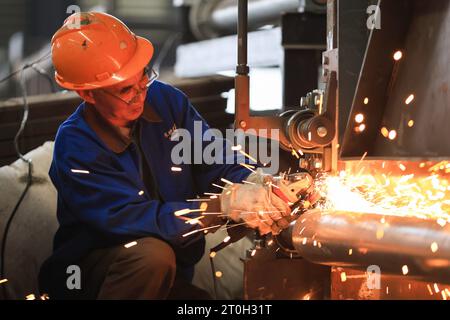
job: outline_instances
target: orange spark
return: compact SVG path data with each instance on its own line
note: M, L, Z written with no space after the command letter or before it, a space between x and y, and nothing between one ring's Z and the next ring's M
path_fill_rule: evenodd
M389 131L388 137L390 140L394 140L397 136L397 134L396 130L393 130Z
M395 61L400 61L398 60L402 59L403 55L402 51L396 51L393 56L393 57Z
M408 96L405 101L405 104L408 105L412 102L413 102L413 101L415 98L414 94L412 94Z
M362 123L364 120L364 115L360 113L356 115L355 118L355 122L360 123Z

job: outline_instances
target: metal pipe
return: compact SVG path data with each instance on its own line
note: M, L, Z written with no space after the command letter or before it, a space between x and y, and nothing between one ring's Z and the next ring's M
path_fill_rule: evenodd
M368 213L311 210L302 215L296 222L291 225L292 230L286 233L291 239L293 248L304 258L314 263L332 266L348 267L365 270L372 265L379 266L382 274L405 275L428 281L444 283L450 283L450 225L438 224L435 220L412 217L393 216Z
M299 7L299 0L254 0L249 2L249 24L254 25L259 25L272 22L280 17L281 13L287 11L296 11ZM211 17L211 22L215 29L225 31L233 31L233 26L235 24L237 13L237 9L234 1L224 1L221 6L212 12Z
M191 28L195 36L200 39L204 39L211 38L223 35L236 33L236 22L238 15L238 6L235 0L197 0L192 7L190 15L190 20ZM254 30L264 25L276 23L280 17L282 12L297 11L300 6L300 0L248 0L248 24L250 29Z

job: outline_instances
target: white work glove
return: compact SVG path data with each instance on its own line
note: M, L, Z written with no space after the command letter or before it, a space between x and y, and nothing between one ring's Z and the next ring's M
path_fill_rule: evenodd
M266 174L263 172L262 168L257 168L254 173L253 171L245 180L249 182L262 185L273 181L274 179L274 177L272 175Z
M236 183L231 186L226 187L223 191L221 197L221 211L228 217L236 222L240 222L244 221L249 227L258 229L261 235L269 233L277 234L289 226L290 209L287 203L279 198L271 192L271 187L267 185L257 184L240 184Z

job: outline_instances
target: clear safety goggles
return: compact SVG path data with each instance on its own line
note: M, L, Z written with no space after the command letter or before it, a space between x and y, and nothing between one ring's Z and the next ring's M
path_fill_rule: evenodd
M141 93L148 89L151 85L158 77L158 73L152 68L146 67L143 72L142 78L137 84L128 86L120 90L119 94L112 93L106 90L101 90L104 92L118 99L127 104L133 104L137 100Z

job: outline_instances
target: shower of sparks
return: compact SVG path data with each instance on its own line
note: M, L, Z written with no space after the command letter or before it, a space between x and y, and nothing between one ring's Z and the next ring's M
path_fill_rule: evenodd
M360 113L356 115L355 118L355 122L360 124L361 123L364 121L364 115Z
M365 124L361 124L355 128L355 130L357 133L361 133L366 129L366 125Z
M240 153L249 159L256 163L257 163L257 160L250 155L243 151L244 150L239 150Z
M139 191L138 195L142 196L144 193L144 191L142 190L140 191Z
M377 240L381 240L384 236L384 229L380 228L379 228L376 233L376 238Z
M437 283L434 283L434 287L435 293L439 293L440 291L439 287L438 287Z
M190 224L192 225L196 224L200 224L200 220L206 217L204 216L199 216L201 217L191 218L187 218L185 222L186 224Z
M255 256L256 253L256 249L252 249L254 250L251 252L251 255L252 257Z
M367 150L362 156L357 165L357 168L359 168L361 164L366 157L368 153Z
M221 278L223 274L221 271L217 271L216 270L215 275L217 278Z
M231 150L235 151L239 151L243 148L242 147L241 145L235 145L237 146L233 146L232 145Z
M389 131L388 137L390 140L394 140L397 136L397 134L396 130L393 130Z
M369 98L366 97L363 102L364 102L364 103L366 106L369 102Z
M218 185L214 183L212 185L214 186L222 189L224 190L226 189L222 186Z
M175 211L174 214L176 216L180 216L195 212L202 212L206 210L204 208L198 209L193 209L185 208L187 209L183 209Z
M408 105L412 103L415 98L415 97L412 93L410 96L409 95L405 101L405 104Z
M342 282L346 282L347 278L347 276L345 272L341 272L340 277Z
M214 258L215 257L217 253L214 251L213 250L210 254L210 258Z
M197 198L195 199L188 199L185 201L190 202L194 202L207 201L211 201L211 198L207 198L201 199L202 198Z
M255 185L256 185L256 183L245 180L241 181L246 184Z
M88 174L91 173L87 170L73 169L72 169L71 168L71 172L76 173Z
M414 120L409 120L408 123L408 127L410 127L410 128L414 126Z
M35 300L36 298L34 294L30 294L25 297L27 301L28 300Z
M269 246L273 244L274 242L272 239L268 241L267 245Z
M275 188L280 189L280 187L276 185L271 182L269 182L268 185Z
M0 285L1 284L8 282L8 279L1 279L0 281Z
M386 222L385 216L412 216L422 219L432 219L442 227L450 222L450 192L448 180L432 172L430 176L425 177L408 173L405 165L398 165L403 174L395 175L387 175L374 169L366 168L367 171L373 170L369 173L354 174L349 171L342 171L337 175L330 175L324 174L315 181L317 191L321 194L323 201L318 205L319 209L330 210L380 214L382 221ZM375 236L380 240L384 235L384 228L379 227ZM435 253L438 249L438 243L433 243L430 248ZM358 168L365 164L360 161L354 168ZM441 164L438 168L446 164Z
M221 178L221 181L225 183L230 185L234 185L234 183L224 178Z
M248 164L242 163L240 163L238 164L244 167L254 173L257 172L253 169L255 169L255 167Z
M228 236L222 241L225 243L229 242L231 238L232 237Z
M176 172L181 172L182 170L182 168L178 167L171 167L171 171Z
M407 275L409 271L408 268L407 264L406 266L405 264L402 268L402 271L403 275Z
M401 60L403 56L403 55L402 51L396 51L393 56L394 60L397 61Z
M381 130L381 134L386 138L388 138L389 134L389 130L385 127L382 127Z
M438 251L438 244L435 242L434 241L431 245L431 247L430 247L432 252L434 253Z
M294 156L298 159L300 159L300 157L295 149L292 149L291 152L292 155Z
M427 288L431 296L432 295L434 294L430 285L431 284L427 284Z
M204 193L205 195L214 196L220 196L220 194L218 193L209 193L208 192Z
M312 133L310 132L308 132L308 141L312 141Z
M349 249L348 255L352 255L353 251L352 249Z
M200 229L195 230L184 234L183 233L182 237L186 237L190 235L195 234L195 233L205 231L210 229L217 228L221 227L220 223L219 225L216 225Z
M123 246L128 249L129 248L134 246L137 245L137 242L135 241L128 243Z

